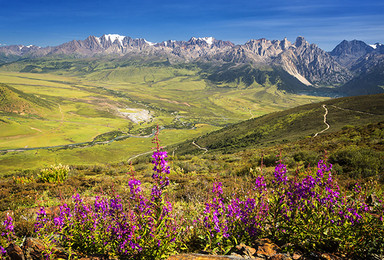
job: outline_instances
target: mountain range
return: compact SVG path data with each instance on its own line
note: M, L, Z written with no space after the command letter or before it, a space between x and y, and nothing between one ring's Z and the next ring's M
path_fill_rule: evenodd
M43 57L65 57L80 58L114 56L128 59L142 57L166 58L170 64L196 62L217 64L223 68L222 64L230 64L234 66L226 66L227 71L219 71L219 75L224 75L228 71L238 70L238 66L246 68L249 75L249 69L246 65L250 65L254 68L268 67L282 71L294 78L299 82L296 92L301 91L307 86L309 90L322 87L333 87L326 90L338 95L353 95L382 93L384 84L384 44L369 45L361 41L356 40L348 41L344 40L330 52L326 52L314 44L310 44L302 37L297 37L296 41L292 43L286 39L281 40L270 40L264 39L250 40L244 44L237 45L229 41L218 40L211 37L198 38L193 37L188 41L176 41L170 40L159 43L152 43L144 39L134 39L130 37L113 34L108 34L100 37L90 36L84 40L75 40L53 47L45 47L16 45L0 47L0 64L14 62L23 59L33 59ZM244 71L235 79L229 79L225 76L216 80L244 80ZM288 91L296 91L291 87Z

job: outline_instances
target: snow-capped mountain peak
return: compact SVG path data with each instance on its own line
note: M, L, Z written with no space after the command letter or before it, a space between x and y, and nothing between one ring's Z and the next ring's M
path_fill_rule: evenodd
M214 40L214 38L212 37L203 37L195 38L197 37L192 37L191 40L194 41L201 41L205 42L209 45L212 45Z
M148 41L144 39L145 42L151 46L155 45L157 43L153 43Z
M384 45L380 43L376 43L368 46L373 47L371 48L376 49L381 46L382 46Z
M214 38L212 37L203 37L198 39L206 42L208 43L206 44L212 45L214 40Z
M122 36L118 34L106 34L101 37L105 37L106 41L107 40L109 39L112 43L116 41L117 40L122 44L123 39L127 36ZM98 37L97 39L100 41L100 40Z

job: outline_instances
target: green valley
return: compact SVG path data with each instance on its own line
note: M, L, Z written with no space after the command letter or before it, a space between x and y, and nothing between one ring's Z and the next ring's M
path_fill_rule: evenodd
M0 67L0 82L3 90L0 117L1 121L0 146L2 153L0 157L0 172L10 172L14 170L39 168L52 163L77 164L114 163L126 160L138 154L147 152L151 142L149 136L157 125L162 126L161 137L166 146L200 136L228 125L276 111L284 110L302 104L320 101L327 98L292 94L279 90L279 81L276 77L272 83L268 80L249 85L241 83L226 86L216 80L212 80L205 74L201 64L180 64L172 65L166 60L135 60L95 58L83 59L45 59L26 60L4 65ZM106 142L105 137L117 131L122 138L120 141L93 146L100 137ZM49 149L34 149L42 147L53 147ZM22 148L29 151L13 151ZM9 106L10 101L15 108ZM75 144L83 144L78 148Z

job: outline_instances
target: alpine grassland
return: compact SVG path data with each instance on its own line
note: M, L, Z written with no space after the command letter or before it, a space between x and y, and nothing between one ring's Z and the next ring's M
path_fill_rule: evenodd
M188 253L237 256L240 245L254 249L262 239L275 245L281 257L303 259L378 259L384 256L384 95L335 98L298 95L303 87L286 74L271 67L229 66L198 63L172 64L167 60L141 60L105 57L76 59L54 57L22 60L0 65L0 259L9 259L12 250L22 245L26 259L32 255L26 244L35 243L34 257L41 259L166 259L172 255Z
M282 110L310 102L325 100L326 98L290 94L279 90L277 85L268 81L263 85L258 84L247 87L241 82L237 87L232 84L224 87L222 83L209 80L199 65L187 64L171 65L165 61L146 62L118 59L65 59L41 58L2 65L0 69L0 81L4 90L3 99L0 109L1 128L0 139L0 169L2 174L23 169L37 169L56 163L71 164L116 163L148 151L147 145L156 125L160 125L162 138L167 146L217 130L225 126L272 112ZM100 136L106 136L119 131L119 135L99 143ZM120 151L118 156L115 151Z

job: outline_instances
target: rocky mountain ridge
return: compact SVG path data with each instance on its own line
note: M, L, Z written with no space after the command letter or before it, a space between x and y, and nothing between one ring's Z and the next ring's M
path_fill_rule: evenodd
M100 37L90 36L84 40L75 40L53 47L22 46L22 45L0 46L0 54L4 57L12 56L26 58L32 58L50 56L68 56L80 58L111 55L124 57L139 56L146 56L167 58L171 63L200 61L205 62L216 62L248 64L267 66L276 66L280 67L305 85L321 86L342 85L379 63L384 53L384 45L378 44L371 46L361 41L343 41L329 53L323 50L316 45L308 42L302 37L298 37L294 43L289 42L286 38L282 40L268 40L264 38L256 40L250 40L244 44L236 45L229 41L218 40L211 37L198 38L194 37L187 41L178 41L170 40L157 43L152 43L142 38L134 39L130 37L113 34L108 34Z

